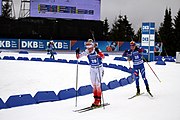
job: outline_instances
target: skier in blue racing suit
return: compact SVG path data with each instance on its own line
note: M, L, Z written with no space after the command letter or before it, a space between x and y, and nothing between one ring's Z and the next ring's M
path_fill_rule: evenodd
M130 44L130 48L127 52L128 59L129 61L132 60L133 62L133 69L134 67L133 75L135 79L137 91L136 95L140 95L139 79L139 71L140 71L142 78L144 81L146 88L147 92L150 94L151 94L150 91L148 81L146 78L145 71L144 63L142 54L143 50L140 46L139 48L135 45L137 44L133 41L131 41Z

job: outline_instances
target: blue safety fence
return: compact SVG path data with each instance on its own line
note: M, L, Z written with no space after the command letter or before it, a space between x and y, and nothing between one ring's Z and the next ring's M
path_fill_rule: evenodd
M73 88L63 89L65 90L60 90L58 94L56 95L57 94L53 91L38 91L33 98L32 95L29 94L15 95L10 96L6 102L2 102L4 101L1 99L0 100L0 109L22 106L26 105L37 104L44 102L48 102L64 100L76 97L77 96L82 96L90 94L93 92L93 89L91 85L87 85L83 86L80 86L77 91ZM115 80L109 81L109 83L108 84L104 83L101 83L102 92L103 91L111 90L113 89L124 86L130 84L134 82L132 75L131 75L126 78L122 78L119 80ZM41 58L37 58L33 57L31 59L24 57L19 57L16 59L12 56L4 56L3 59L6 60L23 60L28 61L26 60L33 61L54 62L67 63L73 64L77 64L77 60L70 60L62 59L54 60L49 58L45 58L43 61ZM112 63L106 64L108 63L103 63L103 66L109 68L111 68L119 70L126 72L131 73L129 69L125 66L113 64ZM79 61L78 63L81 65L89 65L87 61Z
M58 101L59 99L57 95L56 95L54 91L39 91L35 94L34 98L37 104L38 103L47 102Z
M6 104L8 108L14 107L27 105L36 104L36 102L34 98L29 94L24 94L20 95L14 95L9 97L5 104Z
M17 60L21 60L28 61L30 59L27 57L18 57Z
M34 61L42 61L42 59L41 58L37 58L33 57L29 60Z
M70 88L68 89L60 90L58 94L58 96L59 100L63 100L71 98L76 97L76 95L79 96L78 90L77 92L74 88Z
M0 109L4 109L8 107L7 106L0 97Z

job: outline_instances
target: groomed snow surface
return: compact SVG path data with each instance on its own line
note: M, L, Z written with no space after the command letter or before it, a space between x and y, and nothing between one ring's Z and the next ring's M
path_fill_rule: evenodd
M130 100L128 98L132 96L136 93L135 82L131 84L111 90L104 91L103 93L104 101L111 104L104 109L102 108L83 113L77 113L72 111L74 110L89 106L93 103L93 94L77 97L77 107L75 107L75 98L53 102L46 102L38 104L16 107L5 109L0 109L0 120L71 120L141 120L180 120L180 81L179 77L180 65L174 62L166 62L166 66L159 65L155 65L155 62L148 62L162 82L160 83L155 76L147 64L145 62L146 74L150 86L150 90L154 96L152 99L147 93L142 79L140 76L140 83L141 91L146 93L143 95ZM0 60L0 67L1 65L0 74L0 98L5 102L10 95L30 94L33 96L39 91L53 91L57 94L61 90L73 87L75 88L76 84L76 69L77 65L75 64L48 62L23 61L17 60ZM105 68L105 74L102 82L108 83L113 80L118 80L124 77L128 77L130 74L122 71L110 68ZM78 87L91 84L90 80L89 71L89 66L85 65L79 65ZM22 54L11 52L1 52L0 57L3 58L3 56L26 57L30 58L35 57L39 57L43 59L50 56L45 53L36 53ZM128 62L120 61L115 61L113 57L121 57L121 55L109 55L104 59L103 63L112 63L129 67ZM56 59L76 60L75 54L62 54L60 53L55 56ZM85 57L80 60L87 60L87 58Z

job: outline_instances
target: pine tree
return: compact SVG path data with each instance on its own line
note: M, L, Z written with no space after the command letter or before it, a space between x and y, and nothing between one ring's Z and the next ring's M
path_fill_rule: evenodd
M162 55L169 55L174 56L175 54L175 50L176 52L175 47L176 45L174 37L174 32L172 20L171 15L171 10L170 8L168 12L168 9L166 9L165 12L164 21L161 25L159 29L159 33L162 41L163 43L163 49L164 47Z
M141 43L141 35L142 37L141 32L141 28L139 28L137 32L134 36L134 39L132 39L136 42L137 42Z
M106 17L103 23L103 32L104 38L105 40L109 40L109 28L108 19Z
M120 36L118 28L118 21L116 19L115 21L112 25L112 28L110 32L110 39L114 41L116 41L120 40Z
M133 40L134 35L134 31L132 27L131 28L132 23L131 25L127 19L127 16L125 15L123 19L123 23L124 27L123 25L124 29L124 41L129 41Z
M174 23L174 27L175 31L174 29L175 34L176 46L176 51L180 51L180 8L177 14L177 16L175 16Z
M110 32L110 39L116 41L118 40L123 41L131 41L134 36L134 31L131 26L131 25L128 20L126 14L125 16L119 15L117 21L116 19L113 25L113 27Z

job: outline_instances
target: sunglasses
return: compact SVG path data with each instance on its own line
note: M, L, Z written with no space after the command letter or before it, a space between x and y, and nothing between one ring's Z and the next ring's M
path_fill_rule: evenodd
M136 45L129 45L134 47Z

